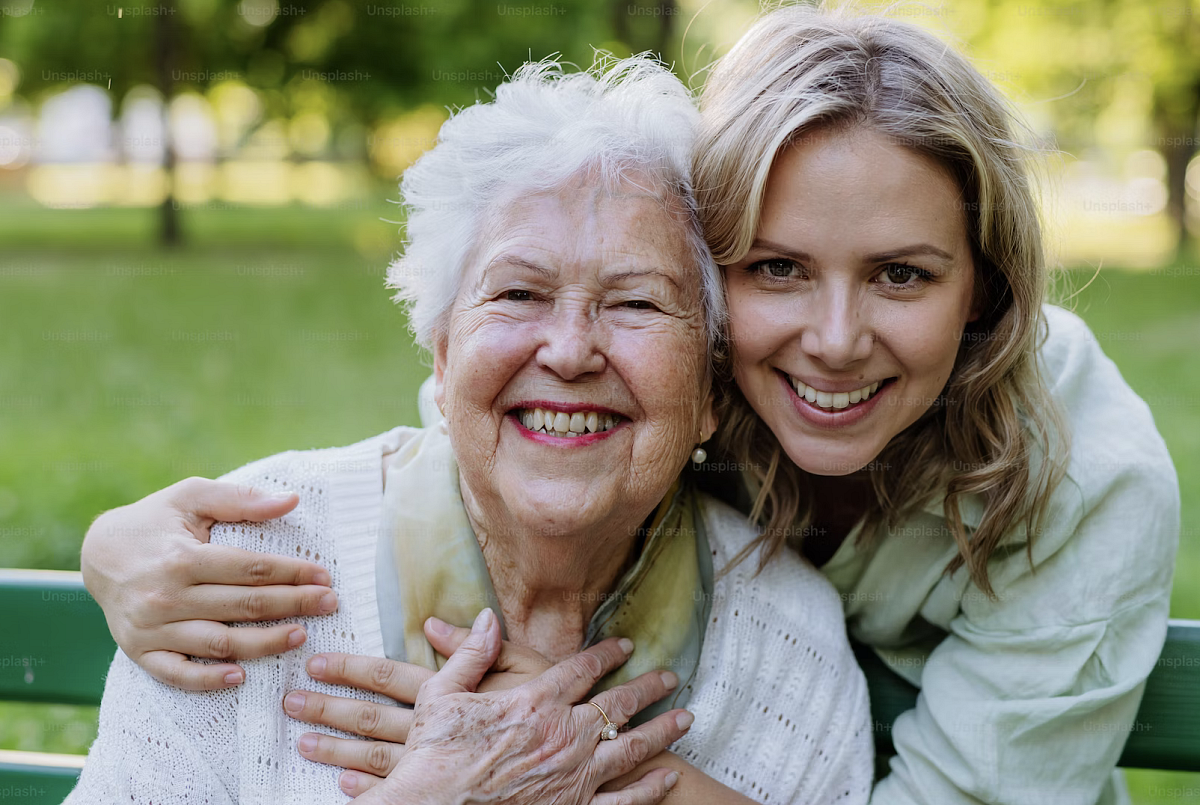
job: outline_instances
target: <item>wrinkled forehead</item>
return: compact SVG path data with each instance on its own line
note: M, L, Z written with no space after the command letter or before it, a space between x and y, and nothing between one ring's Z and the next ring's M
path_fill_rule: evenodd
M485 213L467 273L474 274L506 252L528 250L542 252L544 258L568 264L585 264L597 270L614 261L655 268L673 275L681 287L698 292L700 282L689 240L690 222L686 204L675 191L644 172L628 171L614 178L593 170L573 176L556 187L517 186L501 196Z

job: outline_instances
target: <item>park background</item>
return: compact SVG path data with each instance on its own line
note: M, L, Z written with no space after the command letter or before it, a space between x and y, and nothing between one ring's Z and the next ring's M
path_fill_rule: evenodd
M77 569L81 538L95 515L190 475L214 477L255 458L290 449L349 443L416 419L415 390L428 370L382 280L402 241L396 178L428 146L451 109L488 99L495 85L525 60L556 55L586 68L598 48L620 56L647 50L662 54L691 86L701 86L707 65L743 33L759 6L738 0L557 0L547 3L459 0L374 4L367 0L168 0L153 4L76 0L0 0L0 567ZM1200 159L1196 159L1200 100L1200 2L1195 0L947 0L891 6L891 14L932 29L964 50L1023 110L1040 144L1047 232L1060 300L1082 315L1132 387L1148 402L1177 466L1183 497L1183 526L1171 615L1200 619L1200 257ZM0 748L84 753L95 734L96 708L0 704ZM1128 777L1137 803L1200 801L1200 776L1134 770Z

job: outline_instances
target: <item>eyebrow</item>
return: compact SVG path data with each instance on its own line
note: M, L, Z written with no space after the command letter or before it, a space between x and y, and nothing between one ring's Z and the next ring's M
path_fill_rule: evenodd
M631 270L610 274L602 275L601 280L606 283L613 283L630 278L646 276L656 276L667 280L678 289L680 289L680 284L676 279L665 272L653 269L647 269L645 270Z
M488 270L499 265L510 265L526 269L548 279L556 277L558 272L517 256L504 254L497 257L490 261L482 273L486 274ZM676 279L665 272L653 269L629 270L614 273L602 274L601 279L604 283L615 283L626 279L644 276L656 276L666 279L679 290L680 284Z
M929 256L937 258L945 262L951 262L955 259L953 255L942 249L927 243L921 243L872 254L866 255L863 261L872 263L881 262L915 256ZM766 239L756 238L752 244L751 248L775 252L798 261L812 261L812 257L807 253L793 249Z
M556 271L511 254L501 254L490 261L481 273L481 278L491 269L499 265L511 265L526 269L547 278L551 278L557 275Z

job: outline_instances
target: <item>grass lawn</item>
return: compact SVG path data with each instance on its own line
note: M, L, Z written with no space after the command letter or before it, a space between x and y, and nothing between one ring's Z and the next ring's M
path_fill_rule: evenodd
M60 211L0 206L0 446L0 566L77 569L81 537L97 512L138 498L186 475L217 476L247 461L287 449L345 444L416 419L415 391L427 372L383 283L383 269L397 244L396 209L381 203L377 209L187 210L183 216L190 246L174 255L152 248L153 216L140 210ZM1107 269L1073 299L1072 306L1087 320L1132 387L1149 402L1178 469L1183 495L1183 532L1172 602L1173 616L1200 619L1200 387L1200 272L1183 270L1136 273ZM0 705L0 748L83 752L94 737L95 708ZM1200 776L1137 772L1129 774L1137 803L1180 802L1179 788L1200 791ZM1072 274L1069 285L1083 286L1089 276Z

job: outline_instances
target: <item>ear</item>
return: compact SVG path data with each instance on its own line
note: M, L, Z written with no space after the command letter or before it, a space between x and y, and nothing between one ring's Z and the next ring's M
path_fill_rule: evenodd
M434 358L434 400L440 410L444 410L445 400L445 380L448 346L446 337L438 337L435 343L433 352Z
M971 323L976 321L980 318L985 300L984 285L982 278L981 273L977 268L973 268L971 277L972 285L970 297L970 307L968 311L967 323ZM978 264L978 257L973 262L976 267Z
M719 424L717 416L714 409L714 395L710 389L701 404L699 422L701 441L706 441L713 436Z

